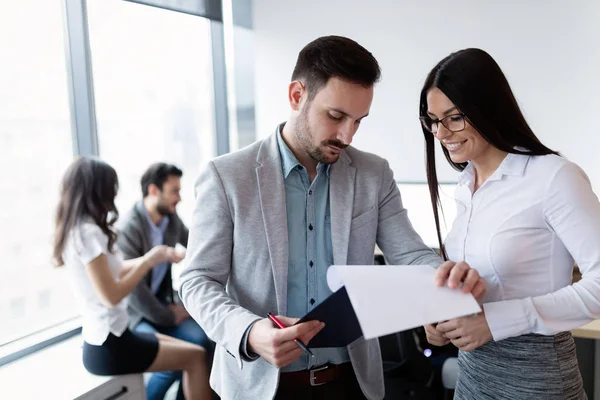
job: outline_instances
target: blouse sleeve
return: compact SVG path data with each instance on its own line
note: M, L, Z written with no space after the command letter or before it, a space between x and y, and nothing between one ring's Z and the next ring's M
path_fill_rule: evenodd
M107 245L107 238L101 228L95 224L91 223L84 223L79 226L79 229L76 229L74 233L74 240L75 250L82 263L86 265L102 254L108 252Z
M484 308L490 329L495 340L531 333L549 335L576 328L600 317L600 204L591 187L588 177L578 166L568 162L559 169L550 184L544 198L544 217L548 226L565 246L576 262L582 274L582 279L578 282L545 295L520 299L487 303Z

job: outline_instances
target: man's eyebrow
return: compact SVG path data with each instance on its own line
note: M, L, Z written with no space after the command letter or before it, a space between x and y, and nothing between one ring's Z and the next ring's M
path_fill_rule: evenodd
M339 113L345 116L350 118L355 119L353 116L346 112L345 111L330 107L329 110L332 111ZM368 116L370 114L368 113L359 118L356 118L359 120L364 118Z

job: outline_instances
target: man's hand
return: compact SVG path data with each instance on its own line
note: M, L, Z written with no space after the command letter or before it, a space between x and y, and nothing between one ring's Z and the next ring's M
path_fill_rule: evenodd
M493 338L488 324L483 311L474 316L461 317L437 324L436 330L446 336L457 347L462 350L467 352L472 351L488 342Z
M430 324L425 326L424 326L428 343L437 346L442 346L446 345L451 342L445 335L445 334L437 330L435 324Z
M478 271L471 268L467 263L463 261L456 263L452 261L446 261L436 270L435 279L436 286L444 286L447 280L447 286L452 289L458 288L462 281L462 287L461 289L463 293L471 293L479 303L482 301L487 291L487 284L484 279L480 277Z
M186 319L190 317L190 315L182 304L169 304L169 309L174 313L175 317L175 324L178 325Z
M310 321L294 325L299 319L291 318L277 315L276 317L288 328L282 329L275 327L272 321L267 318L257 321L252 327L248 336L248 351L252 352L257 354L270 363L278 368L285 367L298 359L301 355L302 351L293 340L296 338L306 344L325 326L324 323L317 321Z

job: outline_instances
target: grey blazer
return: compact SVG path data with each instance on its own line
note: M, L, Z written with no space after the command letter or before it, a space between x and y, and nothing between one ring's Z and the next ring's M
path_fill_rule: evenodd
M265 317L268 311L286 315L288 259L288 240L284 183L276 136L272 135L241 150L214 159L200 176L196 186L196 204L190 229L186 267L181 277L182 300L191 315L217 344L211 376L211 386L224 399L272 399L277 391L279 370L261 358L250 363L240 354L240 344L245 331L253 321ZM428 264L436 267L443 261L425 245L410 224L391 170L386 160L348 146L331 169L330 189L331 228L334 264L372 265L376 242L391 264ZM384 387L381 355L378 341L360 338L348 346L350 358L364 395L369 399L383 399Z
M150 287L152 280L152 270L149 271L132 292L129 298L128 311L130 318L130 328L133 328L143 319L161 327L170 327L175 326L175 315L166 305L174 302L171 273L171 264L168 264L168 270L155 296L152 292ZM153 248L149 223L145 215L137 203L124 217L119 219L117 226L118 230L117 247L125 260L140 257ZM178 243L187 247L188 229L176 214L172 214L163 236L163 244L173 247Z

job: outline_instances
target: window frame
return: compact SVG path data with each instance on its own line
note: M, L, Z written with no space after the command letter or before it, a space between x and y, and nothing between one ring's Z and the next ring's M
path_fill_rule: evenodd
M87 8L87 0L63 0L63 25L65 40L65 51L71 124L71 133L73 156L99 156L99 146L95 108ZM210 19L214 89L214 106L216 155L221 155L230 152L229 137L229 113L227 97L227 85L224 29L222 11L222 0L196 0L197 10L196 16ZM81 333L81 318L77 317L72 319L27 335L4 345L0 346L0 367L72 337ZM140 3L140 6L150 6L162 8L166 12L184 12L177 9L177 0L153 0L143 1L121 0Z

